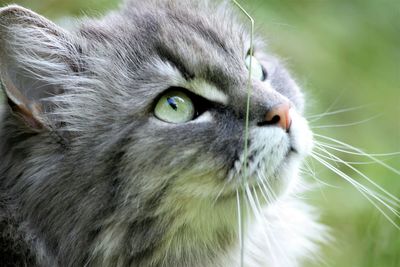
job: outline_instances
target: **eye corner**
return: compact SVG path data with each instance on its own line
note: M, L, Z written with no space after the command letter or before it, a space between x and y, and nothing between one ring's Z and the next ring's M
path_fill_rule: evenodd
M269 76L267 71L264 65L260 63L262 68L262 77L261 81L263 81L263 82L267 80Z

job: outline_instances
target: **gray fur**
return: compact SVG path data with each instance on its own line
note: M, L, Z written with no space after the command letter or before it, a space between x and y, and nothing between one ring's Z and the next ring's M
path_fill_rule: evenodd
M235 163L243 152L243 129L247 94L246 87L248 74L244 62L250 36L236 20L229 6L183 0L170 1L164 0L142 1L126 1L120 10L111 13L99 20L86 19L74 32L68 32L30 11L14 6L0 8L0 65L3 78L7 74L29 100L42 106L41 113L36 114L44 128L32 130L7 106L2 115L0 135L0 225L6 225L1 236L13 231L6 244L23 243L24 250L16 251L18 261L31 266L63 266L210 266L237 245L237 229L224 224L208 229L215 238L209 244L196 234L197 228L179 221L193 205L209 205L226 183ZM160 63L172 65L187 79L202 78L222 90L229 96L228 106L216 105L209 110L213 118L211 122L170 125L158 122L152 113L155 102L159 95L173 85L167 74L160 72ZM256 47L256 52L262 59L275 62L275 72L269 73L271 85L276 89L265 93L262 82L254 81L250 122L252 128L257 128L267 109L288 98L299 111L303 109L302 94L287 72L274 56L264 54ZM234 221L236 214L235 205L231 205L232 191L225 191L216 204L214 217L219 209L229 209ZM175 253L165 251L165 241L178 232L188 233ZM115 245L106 252L98 246L111 228ZM208 196L201 195L198 189L210 190ZM195 212L200 219L204 214L200 210Z

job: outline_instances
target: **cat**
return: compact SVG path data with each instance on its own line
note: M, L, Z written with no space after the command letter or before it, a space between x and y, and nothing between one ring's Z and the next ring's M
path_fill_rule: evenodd
M7 266L157 266L225 267L229 266L266 267L296 267L319 254L319 245L327 240L327 228L318 222L318 212L300 197L307 185L299 174L299 168L304 158L311 153L313 142L312 133L303 114L305 99L301 90L278 57L268 52L260 39L251 47L251 37L230 3L213 4L209 1L173 0L127 0L119 9L99 19L84 19L76 29L67 31L30 10L14 5L0 9L0 69L4 102L0 127L0 237L2 262ZM246 108L250 73L251 77L251 91L248 118ZM246 121L248 121L248 145L246 145Z

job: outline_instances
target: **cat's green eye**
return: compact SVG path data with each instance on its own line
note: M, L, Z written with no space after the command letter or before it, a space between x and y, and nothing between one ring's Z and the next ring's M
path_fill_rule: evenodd
M248 55L246 58L245 63L246 61L246 66L251 73L252 74L252 78L255 79L263 81L266 79L266 74L264 68L257 58L251 55ZM251 64L251 71L250 68L250 60L252 61Z
M180 91L169 91L161 97L156 106L154 112L155 116L161 120L166 122L178 124L179 123L184 123L194 119L195 113L195 108L193 103L191 99L184 93Z

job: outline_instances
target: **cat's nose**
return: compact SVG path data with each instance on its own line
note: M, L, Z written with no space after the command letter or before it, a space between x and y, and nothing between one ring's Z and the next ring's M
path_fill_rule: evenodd
M288 132L291 126L292 120L290 114L290 110L291 106L289 103L285 102L274 106L268 110L264 117L264 121L258 123L259 126L277 126Z

